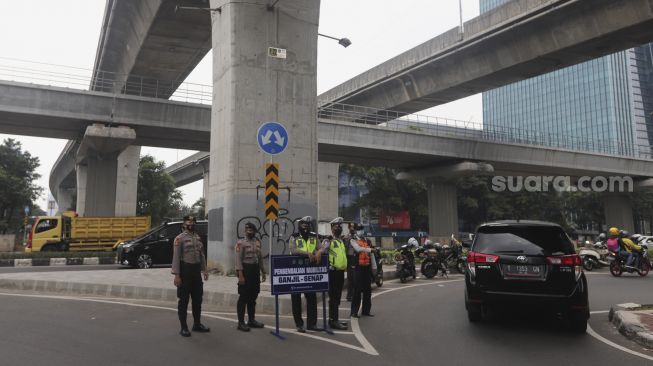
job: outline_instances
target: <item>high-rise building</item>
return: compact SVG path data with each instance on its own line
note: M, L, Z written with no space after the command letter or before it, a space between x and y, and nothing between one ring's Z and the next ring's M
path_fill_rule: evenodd
M516 141L527 140L550 146L650 158L653 133L653 44L647 44L518 82L483 93L483 120L486 131L509 136ZM487 12L511 0L480 0L480 13Z

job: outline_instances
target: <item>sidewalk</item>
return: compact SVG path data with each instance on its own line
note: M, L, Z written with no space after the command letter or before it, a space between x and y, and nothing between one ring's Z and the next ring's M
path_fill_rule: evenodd
M653 305L627 304L620 304L612 307L609 314L609 319L621 334L643 346L653 350Z
M176 289L173 284L173 277L170 272L170 268L157 268L153 269L128 269L84 271L33 272L23 273L0 273L0 289L30 291L62 295L100 296L104 297L177 302L177 296ZM213 275L204 284L204 290L203 303L225 308L235 308L238 297L237 290L237 277ZM257 310L266 313L274 313L275 307L275 298L271 293L269 282L261 283L261 291L257 300ZM279 310L281 314L291 314L291 301L289 295L279 295ZM394 271L387 271L383 274L386 279L394 278ZM318 293L318 307L321 307L321 297Z

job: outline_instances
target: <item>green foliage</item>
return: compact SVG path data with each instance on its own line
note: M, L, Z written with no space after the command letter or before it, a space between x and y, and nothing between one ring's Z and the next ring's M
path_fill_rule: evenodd
M189 211L188 207L183 204L181 192L177 190L173 179L169 174L165 172L165 163L161 161L156 161L151 155L146 155L141 157L139 164L139 172L137 194L137 215L149 215L152 219L152 226L157 225L162 222L165 218L177 218L181 217Z
M24 213L23 211L25 206L29 206L31 212L36 205L32 202L37 199L42 192L42 188L36 185L35 182L41 176L35 172L40 165L38 157L32 157L30 153L22 150L21 142L11 139L5 139L0 147L0 234L14 233L21 230Z
M352 165L341 165L340 169L341 173L346 174L350 177L352 184L362 184L367 187L368 192L358 199L354 206L358 209L368 209L372 211L383 210L387 212L395 212L405 210L409 210L411 221L411 226L416 229L425 230L428 226L428 203L426 199L426 183L419 181L413 181L397 180L395 177L398 171L394 169L382 167L363 167ZM348 215L341 211L340 215Z
M201 219L205 219L206 217L205 203L206 201L204 197L202 197L197 200L190 208L190 213L196 217L196 219L200 220Z

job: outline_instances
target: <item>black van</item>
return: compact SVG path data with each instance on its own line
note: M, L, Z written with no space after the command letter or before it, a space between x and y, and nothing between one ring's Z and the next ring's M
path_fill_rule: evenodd
M116 250L118 263L131 266L137 268L150 268L154 265L170 265L172 261L173 251L173 245L175 237L181 233L182 221L176 221L165 223L134 239L119 244ZM199 235L202 241L204 250L206 257L207 251L207 244L208 220L199 220L195 226L195 230Z

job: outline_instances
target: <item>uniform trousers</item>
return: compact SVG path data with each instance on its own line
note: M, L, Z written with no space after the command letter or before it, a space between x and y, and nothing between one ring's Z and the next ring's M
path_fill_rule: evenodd
M371 266L357 266L354 275L354 289L353 298L351 306L351 314L357 314L361 303L361 297L362 299L362 314L370 314L371 306L371 290L372 270Z
M304 293L307 305L307 327L316 327L317 323L317 299L315 293ZM302 310L301 293L295 293L291 295L292 311L295 323L297 327L303 326L304 324L302 316Z
M329 271L329 320L334 321L339 321L339 311L338 311L341 300L341 298L344 282L344 270L338 270L334 269Z
M260 269L259 264L243 264L243 275L245 279L244 285L238 284L238 292L239 296L237 304L237 313L239 322L244 322L244 316L245 308L247 308L248 320L251 322L255 320L255 312L256 300L260 291Z
M201 267L200 263L192 264L182 262L180 268L182 284L177 288L178 304L178 314L182 329L183 328L187 328L187 311L189 300L189 298L192 298L192 313L195 325L200 323L202 298L203 294L203 285Z

